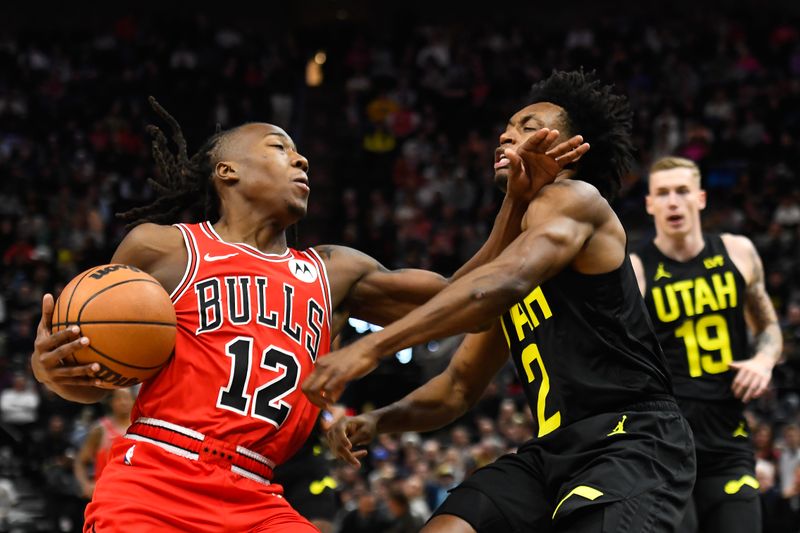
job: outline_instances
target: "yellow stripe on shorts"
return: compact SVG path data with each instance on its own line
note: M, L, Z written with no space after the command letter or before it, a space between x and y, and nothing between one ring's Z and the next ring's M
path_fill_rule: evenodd
M576 487L563 498L556 507L552 516L553 519L561 506L567 499L574 495L578 495L591 501L593 501L604 494L604 492L588 486L582 485Z

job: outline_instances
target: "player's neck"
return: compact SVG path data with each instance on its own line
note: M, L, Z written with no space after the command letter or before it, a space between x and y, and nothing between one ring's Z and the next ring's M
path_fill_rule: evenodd
M125 429L129 426L131 422L130 418L130 414L122 414L124 415L116 416L112 417L112 421L117 427Z
M268 219L253 214L234 219L223 215L213 226L215 230L224 241L234 243L244 243L256 248L262 252L270 254L283 254L287 249L285 226L274 219Z
M699 229L680 236L668 236L661 233L657 233L654 243L660 252L671 259L681 262L691 260L701 252L705 245L702 233Z

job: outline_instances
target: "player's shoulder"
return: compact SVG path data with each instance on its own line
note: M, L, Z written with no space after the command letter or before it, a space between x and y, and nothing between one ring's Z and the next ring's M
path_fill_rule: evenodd
M151 223L143 223L136 226L129 231L125 238L133 243L147 245L147 244L162 243L167 244L171 243L180 244L184 241L181 232L176 226Z
M371 264L377 261L368 255L353 248L341 245L336 245L324 244L311 247L325 262L327 266L334 264L356 265L361 264Z
M563 179L554 182L542 188L534 201L560 211L571 216L582 219L590 219L607 215L612 212L609 204L596 187L589 183L578 179Z
M118 247L114 255L114 262L134 265L144 269L149 272L148 268L155 262L170 256L174 256L180 260L185 259L186 252L181 231L177 227L150 223L143 223L133 228L124 238Z
M734 252L753 253L756 249L752 241L747 236L728 233L722 233L719 235L726 249L729 253Z
M759 273L763 268L756 248L753 242L747 236L725 233L720 236L727 253L740 273L744 276L745 280L748 285L752 282L760 277Z

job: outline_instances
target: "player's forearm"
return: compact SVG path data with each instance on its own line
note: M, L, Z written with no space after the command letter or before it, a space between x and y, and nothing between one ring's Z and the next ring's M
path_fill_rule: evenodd
M755 357L759 357L770 362L774 365L780 360L783 348L783 341L781 329L777 323L771 323L755 336Z
M356 342L363 343L374 357L381 357L394 353L403 348L465 332L480 330L522 298L535 286L536 275L528 276L522 274L509 264L497 262L481 267L452 284L424 305L383 329Z
M493 260L520 234L522 220L528 205L506 196L497 215L491 232L487 240L477 253L469 260L451 277L450 281L455 281L477 268Z
M378 433L388 433L410 431L430 431L441 428L465 413L469 407L468 402L459 395L454 393L451 381L446 374L441 374L403 398L387 406L369 413L376 420L376 428Z

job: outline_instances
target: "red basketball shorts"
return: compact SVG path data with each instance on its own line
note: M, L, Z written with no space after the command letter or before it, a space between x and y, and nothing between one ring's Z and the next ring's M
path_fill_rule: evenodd
M112 447L108 463L97 483L93 499L86 509L84 532L243 532L318 533L318 529L296 512L282 496L282 486L253 480L231 471L230 466L203 460L194 460L176 455L152 444L123 438Z

